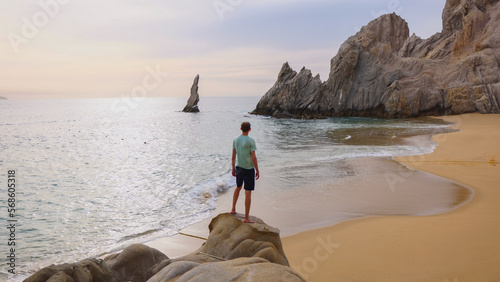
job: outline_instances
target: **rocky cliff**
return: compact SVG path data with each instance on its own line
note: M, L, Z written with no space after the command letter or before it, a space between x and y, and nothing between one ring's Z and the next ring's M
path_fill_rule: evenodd
M102 260L88 259L77 263L60 265L54 265L41 269L24 282L103 281L116 282L121 281L144 282L193 281L305 281L299 274L289 267L288 261L283 250L279 234L279 230L266 224L260 219L252 217L255 223L249 224L243 222L243 215L220 214L212 220L209 226L210 232L208 239L198 250L184 257L170 259L164 254L157 250L141 244L131 245L119 253L108 256Z
M427 39L422 39L414 34L410 36L408 25L402 18L395 14L384 15L372 21L344 43L331 61L330 77L323 83L318 76L313 77L310 70L304 68L298 73L290 68L289 63L284 64L273 87L262 97L253 113L278 117L314 118L328 116L362 116L392 118L401 118L432 115L448 115L474 112L485 113L500 113L500 7L499 0L447 0L442 16L443 30Z

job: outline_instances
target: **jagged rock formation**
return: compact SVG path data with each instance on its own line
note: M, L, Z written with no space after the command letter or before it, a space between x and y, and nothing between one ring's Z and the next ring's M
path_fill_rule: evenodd
M415 35L410 36L407 22L395 14L384 15L374 20L345 42L331 61L331 68L328 80L322 83L318 76L312 77L311 72L304 68L298 73L292 70L288 63L284 64L273 87L262 97L253 113L281 117L311 118L329 116L363 116L393 118L401 118L431 115L448 115L474 112L485 113L500 113L500 10L499 0L447 0L443 13L443 31L425 40Z
M193 84L191 88L190 96L185 107L184 106L183 112L199 112L198 106L197 105L199 101L198 87L199 79L199 73L195 78Z
M279 235L279 230L264 223L260 218L251 217L257 223L249 224L243 222L243 215L219 214L209 225L210 233L207 241L196 251L184 257L170 259L158 250L139 244L131 245L118 254L113 254L101 260L87 260L77 263L46 267L24 281L28 282L58 281L111 281L156 282L179 281L233 281L237 280L250 281L305 281L299 274L289 267L288 261L284 253Z

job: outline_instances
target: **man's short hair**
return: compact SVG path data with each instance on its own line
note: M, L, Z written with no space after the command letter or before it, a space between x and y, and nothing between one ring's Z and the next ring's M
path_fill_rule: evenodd
M251 128L251 124L248 122L243 122L241 125L241 130L244 132L248 132Z

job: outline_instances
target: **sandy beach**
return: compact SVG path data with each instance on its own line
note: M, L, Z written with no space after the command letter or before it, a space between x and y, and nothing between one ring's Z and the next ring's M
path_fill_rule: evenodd
M442 119L455 123L460 132L439 135L432 137L439 145L433 153L414 157L398 157L397 160L414 169L438 175L462 184L474 190L473 198L466 204L450 212L438 215L426 216L379 216L352 220L324 228L306 232L283 238L284 249L293 268L298 271L309 281L500 281L500 275L500 210L500 146L500 115L489 115L470 114L457 116L442 117ZM409 183L405 172L400 172L389 179L396 191Z
M348 161L360 170L360 175L341 185L358 191L349 191L347 199L344 194L328 195L323 188L322 193L308 193L306 189L281 195L272 194L267 188L272 184L264 173L257 185L258 190L253 194L251 214L261 218L269 225L280 228L285 252L292 267L310 281L493 281L500 279L500 244L496 242L500 235L500 191L496 190L500 182L500 166L497 162L500 155L500 148L497 144L500 137L500 115L484 115L474 114L441 118L457 124L452 126L462 131L432 137L439 145L432 154L409 157L399 157L394 160L383 158L369 158L355 159ZM177 235L152 241L146 244L163 252L170 257L178 257L191 253L201 246L208 235L209 218L180 231L184 234L200 237L196 238L183 235ZM213 216L230 211L233 188L220 195ZM339 207L348 212L338 213ZM243 206L240 199L240 213ZM448 211L441 210L446 206Z

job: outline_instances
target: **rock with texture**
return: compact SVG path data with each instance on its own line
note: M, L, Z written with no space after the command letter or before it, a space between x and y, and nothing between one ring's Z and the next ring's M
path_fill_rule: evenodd
M284 253L278 230L266 224L260 218L250 217L257 223L249 224L243 222L244 216L240 214L220 214L212 220L209 226L210 233L208 239L197 251L183 257L171 259L159 251L141 244L130 245L120 253L107 256L104 260L87 260L74 264L67 264L59 266L50 266L39 271L25 281L30 282L52 281L56 282L71 281L110 281L155 282L178 281L234 281L238 280L251 281L305 281L299 274L289 267L288 261Z
M312 118L328 116L363 116L393 118L401 118L432 115L445 115L475 112L484 113L500 113L500 17L500 7L499 0L447 0L443 13L443 30L427 39L422 39L415 35L410 36L407 22L395 14L384 15L374 20L345 42L331 61L330 75L327 81L321 82L318 76L312 78L311 71L303 69L297 74L286 62L282 67L275 85L262 97L253 113L278 117Z
M121 253L108 256L104 260L113 274L117 281L145 281L152 276L152 272L151 268L162 261L169 258L161 252L157 250L141 244L134 244L124 249Z
M194 80L193 84L191 88L190 96L185 107L184 106L183 112L199 112L198 106L197 105L199 101L198 87L199 79L199 75L197 75Z
M201 276L204 281L231 281L239 279L246 281L304 281L302 277L290 267L287 259L284 253L279 235L279 230L266 224L260 218L250 217L256 223L248 224L243 222L244 216L240 214L234 215L225 213L219 215L212 220L209 226L210 232L208 239L201 248L191 254L179 258L166 260L156 266L158 273L149 279L148 282L185 281L198 281Z
M155 276L148 280L148 282L185 281L201 281L201 279L206 282L231 281L304 281L302 277L290 268L285 266L273 263L261 258L252 257L254 258L241 258L225 261L200 264L192 262L175 262L164 268Z
M54 282L62 282L69 281L80 282L95 281L112 282L117 281L107 266L102 260L92 259L88 259L77 263L71 264L53 265L43 268L28 278L23 281L26 282L43 282L47 281Z
M270 262L286 266L290 266L284 253L279 233L279 229L274 228L266 224L259 218L253 217L255 223L249 224L243 222L244 218L241 214L232 215L228 214L221 214L213 219L209 226L210 234L207 241L198 251L209 255L227 260L243 257L257 257L266 259Z

